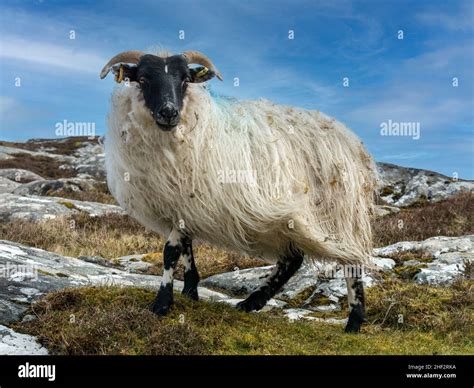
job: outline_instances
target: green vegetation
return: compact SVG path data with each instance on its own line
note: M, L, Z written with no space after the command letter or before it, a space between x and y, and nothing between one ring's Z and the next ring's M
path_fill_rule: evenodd
M464 291L461 285L459 291L435 291L426 294L420 302L412 294L420 290L400 289L400 306L405 306L404 310L396 309L384 319L391 293L380 295L381 290L369 291L368 296L370 309L368 317L381 323L365 325L359 335L345 334L342 326L312 321L290 321L282 316L279 310L266 313L243 313L223 303L195 302L178 295L173 309L168 317L156 317L146 308L156 295L154 291L132 288L98 288L94 287L64 290L52 293L32 306L30 313L37 316L37 320L15 324L15 329L38 336L41 343L56 354L264 354L474 354L473 345L465 324L472 323L472 316L451 313L453 300L463 295ZM406 326L399 330L394 322L400 310L404 313ZM467 303L465 295L454 308ZM429 329L442 329L436 332Z

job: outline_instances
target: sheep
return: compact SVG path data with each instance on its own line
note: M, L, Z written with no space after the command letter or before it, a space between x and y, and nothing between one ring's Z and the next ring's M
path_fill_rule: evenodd
M305 257L310 261L325 260L349 266L369 265L371 246L371 218L377 179L375 164L360 140L341 123L316 110L307 110L277 105L267 100L243 101L212 95L203 84L215 76L222 81L222 76L208 57L198 51L189 51L179 55L149 54L139 51L127 51L114 56L104 67L100 75L102 79L111 71L115 74L115 80L126 85L114 91L108 121L109 130L105 137L107 182L112 194L127 213L146 227L162 235L169 236L164 247L164 271L159 291L150 308L157 315L167 315L173 303L173 276L179 257L183 257L185 269L183 294L197 301L199 277L193 256L192 243L194 238L224 249L264 259L276 265L270 276L246 299L236 306L246 312L260 310L275 295L300 267ZM349 317L345 332L358 332L362 323L366 320L363 285L360 276L348 274L346 280L348 289Z

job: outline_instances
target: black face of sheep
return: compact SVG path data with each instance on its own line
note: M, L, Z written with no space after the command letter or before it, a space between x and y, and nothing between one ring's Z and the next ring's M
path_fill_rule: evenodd
M137 67L136 76L143 94L146 106L150 110L153 117L160 128L166 131L171 129L179 123L180 117L180 112L183 105L183 101L188 82L192 80L190 71L183 56L174 56L166 58L162 58L152 55L145 55L141 59Z
M167 57L163 57L139 52L127 52L119 54L110 60L101 73L101 78L105 77L111 69L115 74L115 78L117 82L127 81L132 82L138 82L144 98L146 106L150 111L159 128L165 131L170 131L178 124L188 83L198 83L206 81L216 76L222 80L222 78L209 59L202 54L196 51ZM193 68L188 66L193 63L201 64L205 66Z

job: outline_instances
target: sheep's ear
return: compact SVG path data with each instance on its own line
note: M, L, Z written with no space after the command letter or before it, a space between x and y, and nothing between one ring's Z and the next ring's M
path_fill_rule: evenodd
M112 70L115 76L115 80L117 83L126 82L130 82L137 81L137 66L128 64L118 63L120 64L113 65Z
M194 68L192 68L188 69L190 70L191 83L201 83L209 80L216 76L216 73L212 70L206 67L202 66Z

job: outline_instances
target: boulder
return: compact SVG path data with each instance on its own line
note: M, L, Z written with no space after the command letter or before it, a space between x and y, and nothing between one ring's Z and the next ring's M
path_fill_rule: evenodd
M7 169L0 169L0 177L3 177L15 182L20 183L26 183L38 180L43 180L44 178L37 174L28 170L24 169L9 168Z
M420 201L425 201L434 202L445 199L462 192L474 192L474 181L471 181L448 177L432 171L413 168L407 168L387 163L377 163L382 182L381 196L384 201L390 205L402 207L409 206Z
M0 325L0 355L47 355L48 351L41 345L37 341L35 337L29 335L23 334L18 333L11 329L5 326Z
M0 176L0 194L7 193L11 193L21 184L16 182Z
M74 200L57 197L25 196L5 193L0 195L0 221L7 222L17 219L32 221L38 221L56 218L61 215L67 215L75 213L79 211L85 212L93 216L100 216L111 213L122 214L126 213L118 206L92 202Z
M60 255L9 241L0 240L0 324L8 324L21 318L30 304L45 294L52 291L70 287L91 286L95 285L100 286L112 285L117 286L128 286L158 289L161 282L161 276L137 274L88 262L74 258ZM201 298L211 300L219 300L230 299L227 295L200 287L198 291ZM174 284L175 289L182 290L183 282L175 279Z

